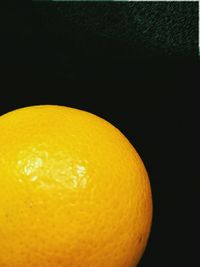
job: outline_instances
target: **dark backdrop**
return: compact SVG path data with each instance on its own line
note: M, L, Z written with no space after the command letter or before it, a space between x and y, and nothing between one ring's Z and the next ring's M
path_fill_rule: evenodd
M198 30L198 14L197 3L156 3L101 3L35 4L31 7L1 8L1 16L3 20L1 34L2 46L1 66L3 71L0 98L0 114L4 113L19 107L38 104L59 104L86 110L96 114L108 120L120 129L134 145L143 159L149 173L153 194L154 208L153 227L147 248L139 266L144 267L197 267L197 218L198 210L196 206L198 193L196 184L198 180L199 136L199 116L197 88L198 50L197 44Z

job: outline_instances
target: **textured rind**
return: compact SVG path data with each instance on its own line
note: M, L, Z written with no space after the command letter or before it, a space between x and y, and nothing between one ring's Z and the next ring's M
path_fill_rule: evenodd
M86 112L70 108L46 105L20 109L0 117L0 257L0 267L7 267L107 267L131 267L136 266L145 248L150 229L152 217L152 202L151 191L148 176L142 161L133 147L125 137L114 127L103 119Z

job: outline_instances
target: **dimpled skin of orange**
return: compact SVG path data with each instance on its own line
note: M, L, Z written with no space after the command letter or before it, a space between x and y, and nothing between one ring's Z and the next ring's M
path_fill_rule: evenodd
M134 148L119 130L104 120L90 113L76 109L60 106L42 105L19 109L8 113L0 117L0 267L133 267L137 265L145 248L150 231L152 216L152 199L150 185L147 173L141 160Z

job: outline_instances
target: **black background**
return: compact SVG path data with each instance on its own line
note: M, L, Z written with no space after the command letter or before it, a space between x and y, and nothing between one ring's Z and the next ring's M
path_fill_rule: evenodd
M1 34L3 47L1 61L2 71L2 78L0 104L0 115L20 107L39 104L55 104L68 106L90 111L108 120L120 129L134 145L141 156L149 173L152 187L154 206L154 214L152 230L147 248L139 266L144 267L154 267L197 266L197 216L198 210L196 206L198 194L196 184L198 180L199 136L199 116L197 86L198 52L197 43L197 3L182 3L182 7L168 6L167 11L164 6L146 6L146 10L151 10L155 15L152 19L157 21L145 36L139 34L141 27L135 36L130 37L128 28L133 35L132 23L122 29L120 23L116 28L111 24L115 22L114 11L122 18L127 14L135 18L136 11L140 11L145 6L130 6L130 10L122 5L114 9L115 4L101 6L89 3L87 12L82 6L76 7L71 3L69 7L70 12L57 4L48 6L38 4L31 7L8 8L2 7L1 12L3 19ZM165 24L168 20L163 20L164 15L154 18L160 12L170 12L174 9L173 18L179 17L174 33L174 27L169 26L168 31L173 32L172 37L179 33L179 37L176 41L169 38L169 43L165 43ZM96 9L100 7L99 12L108 11L106 19L113 14L113 21L104 23ZM105 31L106 25L110 25L110 31ZM81 18L76 12L81 9ZM93 20L87 20L88 16L93 16ZM154 38L157 33L161 38ZM147 18L148 14L141 12ZM159 30L150 33L155 28Z

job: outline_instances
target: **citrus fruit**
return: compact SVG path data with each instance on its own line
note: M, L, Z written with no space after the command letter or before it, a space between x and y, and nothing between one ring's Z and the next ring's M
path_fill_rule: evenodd
M147 173L141 159L134 148L120 131L103 119L87 112L72 108L53 105L42 105L23 108L10 112L0 117L0 267L133 267L137 265L146 245L150 230L152 217L152 199L150 185Z

